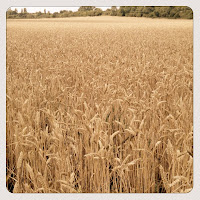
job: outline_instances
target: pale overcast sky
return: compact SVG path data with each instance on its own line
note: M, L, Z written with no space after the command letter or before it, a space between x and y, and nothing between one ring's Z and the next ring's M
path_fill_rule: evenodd
M49 11L52 13L56 12L60 12L60 10L66 10L77 11L79 7L15 7L11 7L12 10L15 10L15 8L19 11L17 12L21 12L21 9L23 8L27 8L27 10L29 13L33 13L41 11L41 12L45 12L44 11L45 8L47 13ZM96 8L102 8L100 9L105 10L112 7L98 7Z

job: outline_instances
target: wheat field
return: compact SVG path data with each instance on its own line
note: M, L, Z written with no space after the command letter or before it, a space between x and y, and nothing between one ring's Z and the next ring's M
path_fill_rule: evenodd
M10 192L19 193L154 193L179 193L192 191L193 183L193 20L179 20L118 17L78 17L62 19L7 20L7 117L6 121L7 137L7 154L6 158L7 168L7 187Z

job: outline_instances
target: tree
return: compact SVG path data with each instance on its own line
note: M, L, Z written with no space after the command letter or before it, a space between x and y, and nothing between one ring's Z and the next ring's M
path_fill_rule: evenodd
M107 15L111 15L111 9L106 9L108 10L104 11L104 14Z
M117 16L117 7L116 6L112 6L111 9L111 16Z
M117 7L116 6L112 6L111 9L113 11L117 11Z
M125 14L125 10L124 7L126 6L120 6L118 14L120 16L125 16L126 12Z
M143 10L144 15L145 14L148 14L152 12L153 12L154 8L153 10L153 7L147 6L145 6Z
M99 16L102 15L103 12L102 9L98 8L95 8L94 12L95 16Z
M176 13L174 10L171 10L170 13L169 17L170 15L170 17L174 17Z
M9 8L6 13L7 17L8 18L12 18L12 12L11 8Z
M59 13L58 12L54 12L52 16L54 18L58 17Z
M66 10L62 10L58 13L59 12L56 12L52 14L48 11L48 13L45 8L44 11L45 12L28 13L26 8L21 9L21 13L20 11L19 14L17 9L13 10L10 8L8 9L6 14L7 18L39 18L43 17L47 18L54 17L54 18L61 17L67 17L88 16L98 16L103 15L116 16L143 17L150 17L154 18L158 17L171 18L178 18L193 19L193 13L192 9L186 6L120 6L119 10L116 6L113 6L105 11L103 11L99 8L97 8L93 6L82 6L78 9L79 10L74 12Z
M156 17L159 17L160 16L159 12L155 10L154 13Z
M174 16L174 18L180 18L179 12L178 14L177 12Z
M18 12L17 8L16 7L14 11L17 15Z
M48 11L45 16L46 18L50 18L51 16L51 15L50 11Z
M25 13L28 13L26 8L25 7L23 12Z
M81 6L78 10L79 12L92 11L96 8L93 6Z
M40 10L39 12L36 12L36 17L39 17L37 18L41 17L42 14Z

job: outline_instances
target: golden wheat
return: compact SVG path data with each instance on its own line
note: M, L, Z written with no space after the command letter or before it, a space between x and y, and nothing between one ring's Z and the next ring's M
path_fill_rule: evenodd
M46 193L51 192L115 193L189 192L193 186L193 36L191 20L179 20L109 17L88 17L84 18L15 20L7 20L7 187L10 192L39 192Z

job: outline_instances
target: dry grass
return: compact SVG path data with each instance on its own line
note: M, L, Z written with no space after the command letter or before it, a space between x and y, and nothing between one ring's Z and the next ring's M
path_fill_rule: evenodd
M31 20L7 20L7 186L9 191L20 192L62 192L113 193L123 192L127 193L172 192L189 192L193 186L193 33L191 20L142 19L137 18L103 17Z

